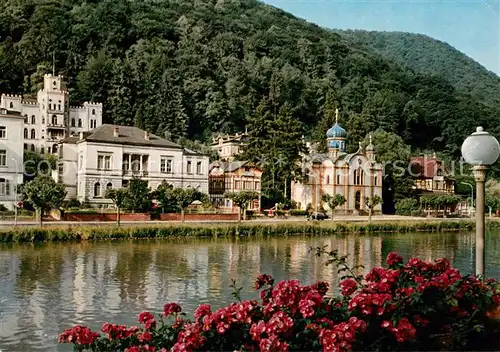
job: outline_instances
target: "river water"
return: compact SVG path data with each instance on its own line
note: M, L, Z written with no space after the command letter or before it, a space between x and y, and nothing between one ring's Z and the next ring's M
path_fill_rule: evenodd
M119 241L89 243L28 245L0 245L0 351L70 351L70 346L57 346L57 334L75 324L85 324L96 330L106 321L136 325L136 315L145 309L160 313L165 302L178 302L191 314L199 303L209 303L215 308L232 302L231 278L236 280L236 285L243 287L242 298L258 298L252 286L258 273L272 274L276 280L297 279L307 285L320 279L335 284L338 280L335 267L324 265L325 258L316 258L309 247L327 246L349 256L348 263L365 265L365 271L374 266L381 266L388 252L397 251L406 257L415 256L428 260L446 256L463 273L472 273L474 261L474 235L470 233L416 233L363 236L295 237L249 239L163 240ZM500 278L500 232L487 234L487 276Z

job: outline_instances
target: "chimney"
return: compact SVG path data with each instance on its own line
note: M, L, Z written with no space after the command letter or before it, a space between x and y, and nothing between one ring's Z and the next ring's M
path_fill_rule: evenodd
M114 130L114 131L113 133L114 137L119 137L119 127L115 127Z
M150 132L147 131L146 130L144 135L146 140L149 140L150 138Z

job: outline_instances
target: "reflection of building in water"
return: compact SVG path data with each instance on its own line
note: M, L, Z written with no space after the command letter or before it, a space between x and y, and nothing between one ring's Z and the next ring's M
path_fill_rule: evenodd
M86 285L85 280L85 270L84 253L80 252L75 259L74 273L73 284L73 298L75 309L76 314L79 315L84 313L86 309L87 305L85 301L85 296L84 289Z

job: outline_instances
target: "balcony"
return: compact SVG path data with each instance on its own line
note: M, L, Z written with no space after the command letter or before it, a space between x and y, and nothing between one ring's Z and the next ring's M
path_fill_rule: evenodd
M47 124L47 129L51 129L64 130L66 129L66 126L63 124L56 124L49 122Z
M148 171L138 170L122 170L122 174L123 176L136 177L147 177L149 176L149 172Z

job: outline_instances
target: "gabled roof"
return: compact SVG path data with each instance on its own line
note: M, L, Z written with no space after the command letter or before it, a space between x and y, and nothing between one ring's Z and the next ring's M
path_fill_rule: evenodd
M146 131L136 127L130 126L123 126L107 124L103 124L92 131L88 136L84 137L82 141L132 145L159 147L182 149L183 148L179 145L150 133L148 138L146 138ZM118 129L118 136L115 136L115 129ZM195 154L194 152L190 151Z
M250 161L231 161L233 162L219 161L219 160L211 163L209 168L210 170L218 166L225 172L233 172L245 166L254 167L258 168L258 167L251 164Z
M442 161L435 156L429 157L421 156L418 157L412 157L410 161L411 166L416 165L420 166L420 170L418 170L419 175L415 175L415 177L420 178L432 178L438 175L438 171L441 171L444 177L447 173L445 169L442 164ZM413 174L417 170L412 170Z

